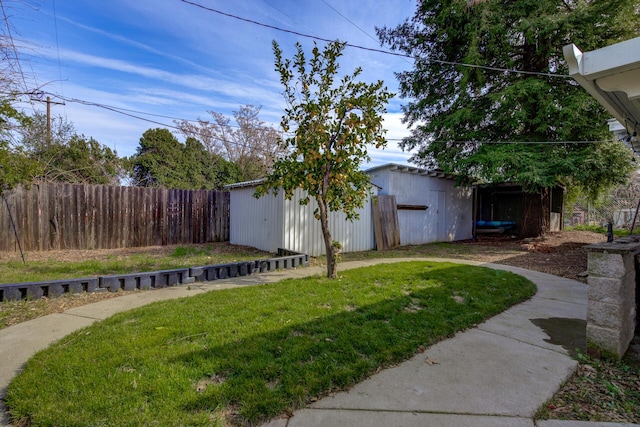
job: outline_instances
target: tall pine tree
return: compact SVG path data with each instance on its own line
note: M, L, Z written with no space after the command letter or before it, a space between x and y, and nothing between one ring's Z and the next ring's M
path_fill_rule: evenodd
M580 186L592 195L627 179L632 166L630 153L622 144L614 142L582 143L555 143L561 141L602 141L612 139L604 121L610 117L587 92L566 76L568 72L561 49L565 44L574 43L584 50L592 50L637 36L640 25L640 0L419 0L415 14L398 27L377 29L381 41L393 48L415 58L414 69L398 74L402 97L409 99L404 109L406 123L416 126L400 146L406 149L418 149L412 161L428 167L436 167L458 175L460 183L485 182L509 182L521 185L530 196L525 196L525 210L532 219L523 224L523 235L536 235L545 231L546 225L539 197L532 194L559 183ZM508 73L505 69L522 71Z

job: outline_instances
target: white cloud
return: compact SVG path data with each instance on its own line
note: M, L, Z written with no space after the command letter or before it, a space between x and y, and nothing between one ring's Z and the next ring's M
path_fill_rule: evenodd
M399 143L402 138L409 136L410 132L401 121L403 117L401 113L388 113L384 115L384 128L388 130L385 135L388 141L385 149L376 149L372 147L368 150L372 161L366 167L372 167L387 163L409 164L409 159L413 153L404 151L399 147Z
M126 109L185 119L207 118L210 110L229 115L241 105L250 104L262 106L261 119L278 127L284 106L280 81L275 71L271 40L276 39L289 59L295 52L294 42L300 41L309 56L313 40L273 30L200 9L178 1L136 0L117 0L96 3L90 0L57 3L56 22L50 4L44 2L39 10L25 10L21 20L22 34L31 34L35 46L41 46L29 60L29 67L40 81L56 82L46 86L43 90L65 96ZM415 5L413 0L339 2L335 0L300 2L296 0L249 0L241 2L205 0L204 5L271 25L331 39L336 38L355 44L378 48L374 26L395 26L412 13ZM118 150L121 155L132 155L142 134L147 129L158 125L95 107L68 102L62 111L80 132ZM397 91L397 82L392 72L410 68L410 64L399 58L347 47L340 61L340 70L348 74L357 66L363 66L363 81L384 80L390 91ZM389 142L386 150L371 150L372 161L405 163L411 154L400 151L396 143L409 133L400 120L399 101L396 97L389 105L385 121ZM144 116L170 126L173 119ZM333 11L327 3L340 12Z

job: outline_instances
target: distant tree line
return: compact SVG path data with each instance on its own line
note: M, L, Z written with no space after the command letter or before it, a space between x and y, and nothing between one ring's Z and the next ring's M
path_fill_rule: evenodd
M260 107L248 105L233 113L237 125L231 125L231 119L217 112L210 112L213 118L211 122L202 119L192 122L184 120L176 123L178 135L164 128L148 129L141 137L135 154L129 157L119 157L116 151L87 136L78 134L72 123L61 116L53 117L48 125L45 114L37 112L30 117L14 108L12 99L6 97L0 101L0 190L10 189L19 184L29 184L35 182L60 182L115 185L125 183L136 186L187 189L220 189L229 183L260 178L267 174L281 150L280 133L259 120ZM178 141L178 136L186 137L184 142Z
M229 117L210 110L211 120L198 119L194 121L181 120L175 123L176 134L164 128L150 129L144 132L134 155L120 158L115 150L90 137L77 133L72 122L61 116L47 118L44 113L39 112L29 115L16 107L25 90L19 69L15 46L3 26L0 33L0 194L17 186L40 182L58 182L115 185L125 183L137 186L183 189L220 189L229 183L260 178L267 175L278 156L284 153L280 132L260 120L259 115L261 108L253 105L242 106ZM184 137L183 143L177 137Z

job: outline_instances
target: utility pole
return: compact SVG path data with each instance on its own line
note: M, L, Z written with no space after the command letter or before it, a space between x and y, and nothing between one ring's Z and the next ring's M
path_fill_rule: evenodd
M45 102L47 107L46 109L47 127L47 145L50 145L52 136L51 133L51 104L56 105L65 105L65 103L63 102L56 102L51 100L50 96L47 96L46 101L43 101L39 99L32 99L32 101L41 102Z

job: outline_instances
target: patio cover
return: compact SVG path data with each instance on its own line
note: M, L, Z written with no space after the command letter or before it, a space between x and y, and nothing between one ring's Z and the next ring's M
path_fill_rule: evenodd
M569 74L618 120L626 129L629 135L627 142L636 154L640 155L640 139L638 135L640 131L640 37L589 52L583 52L574 44L564 46L563 50L564 56L569 66Z

